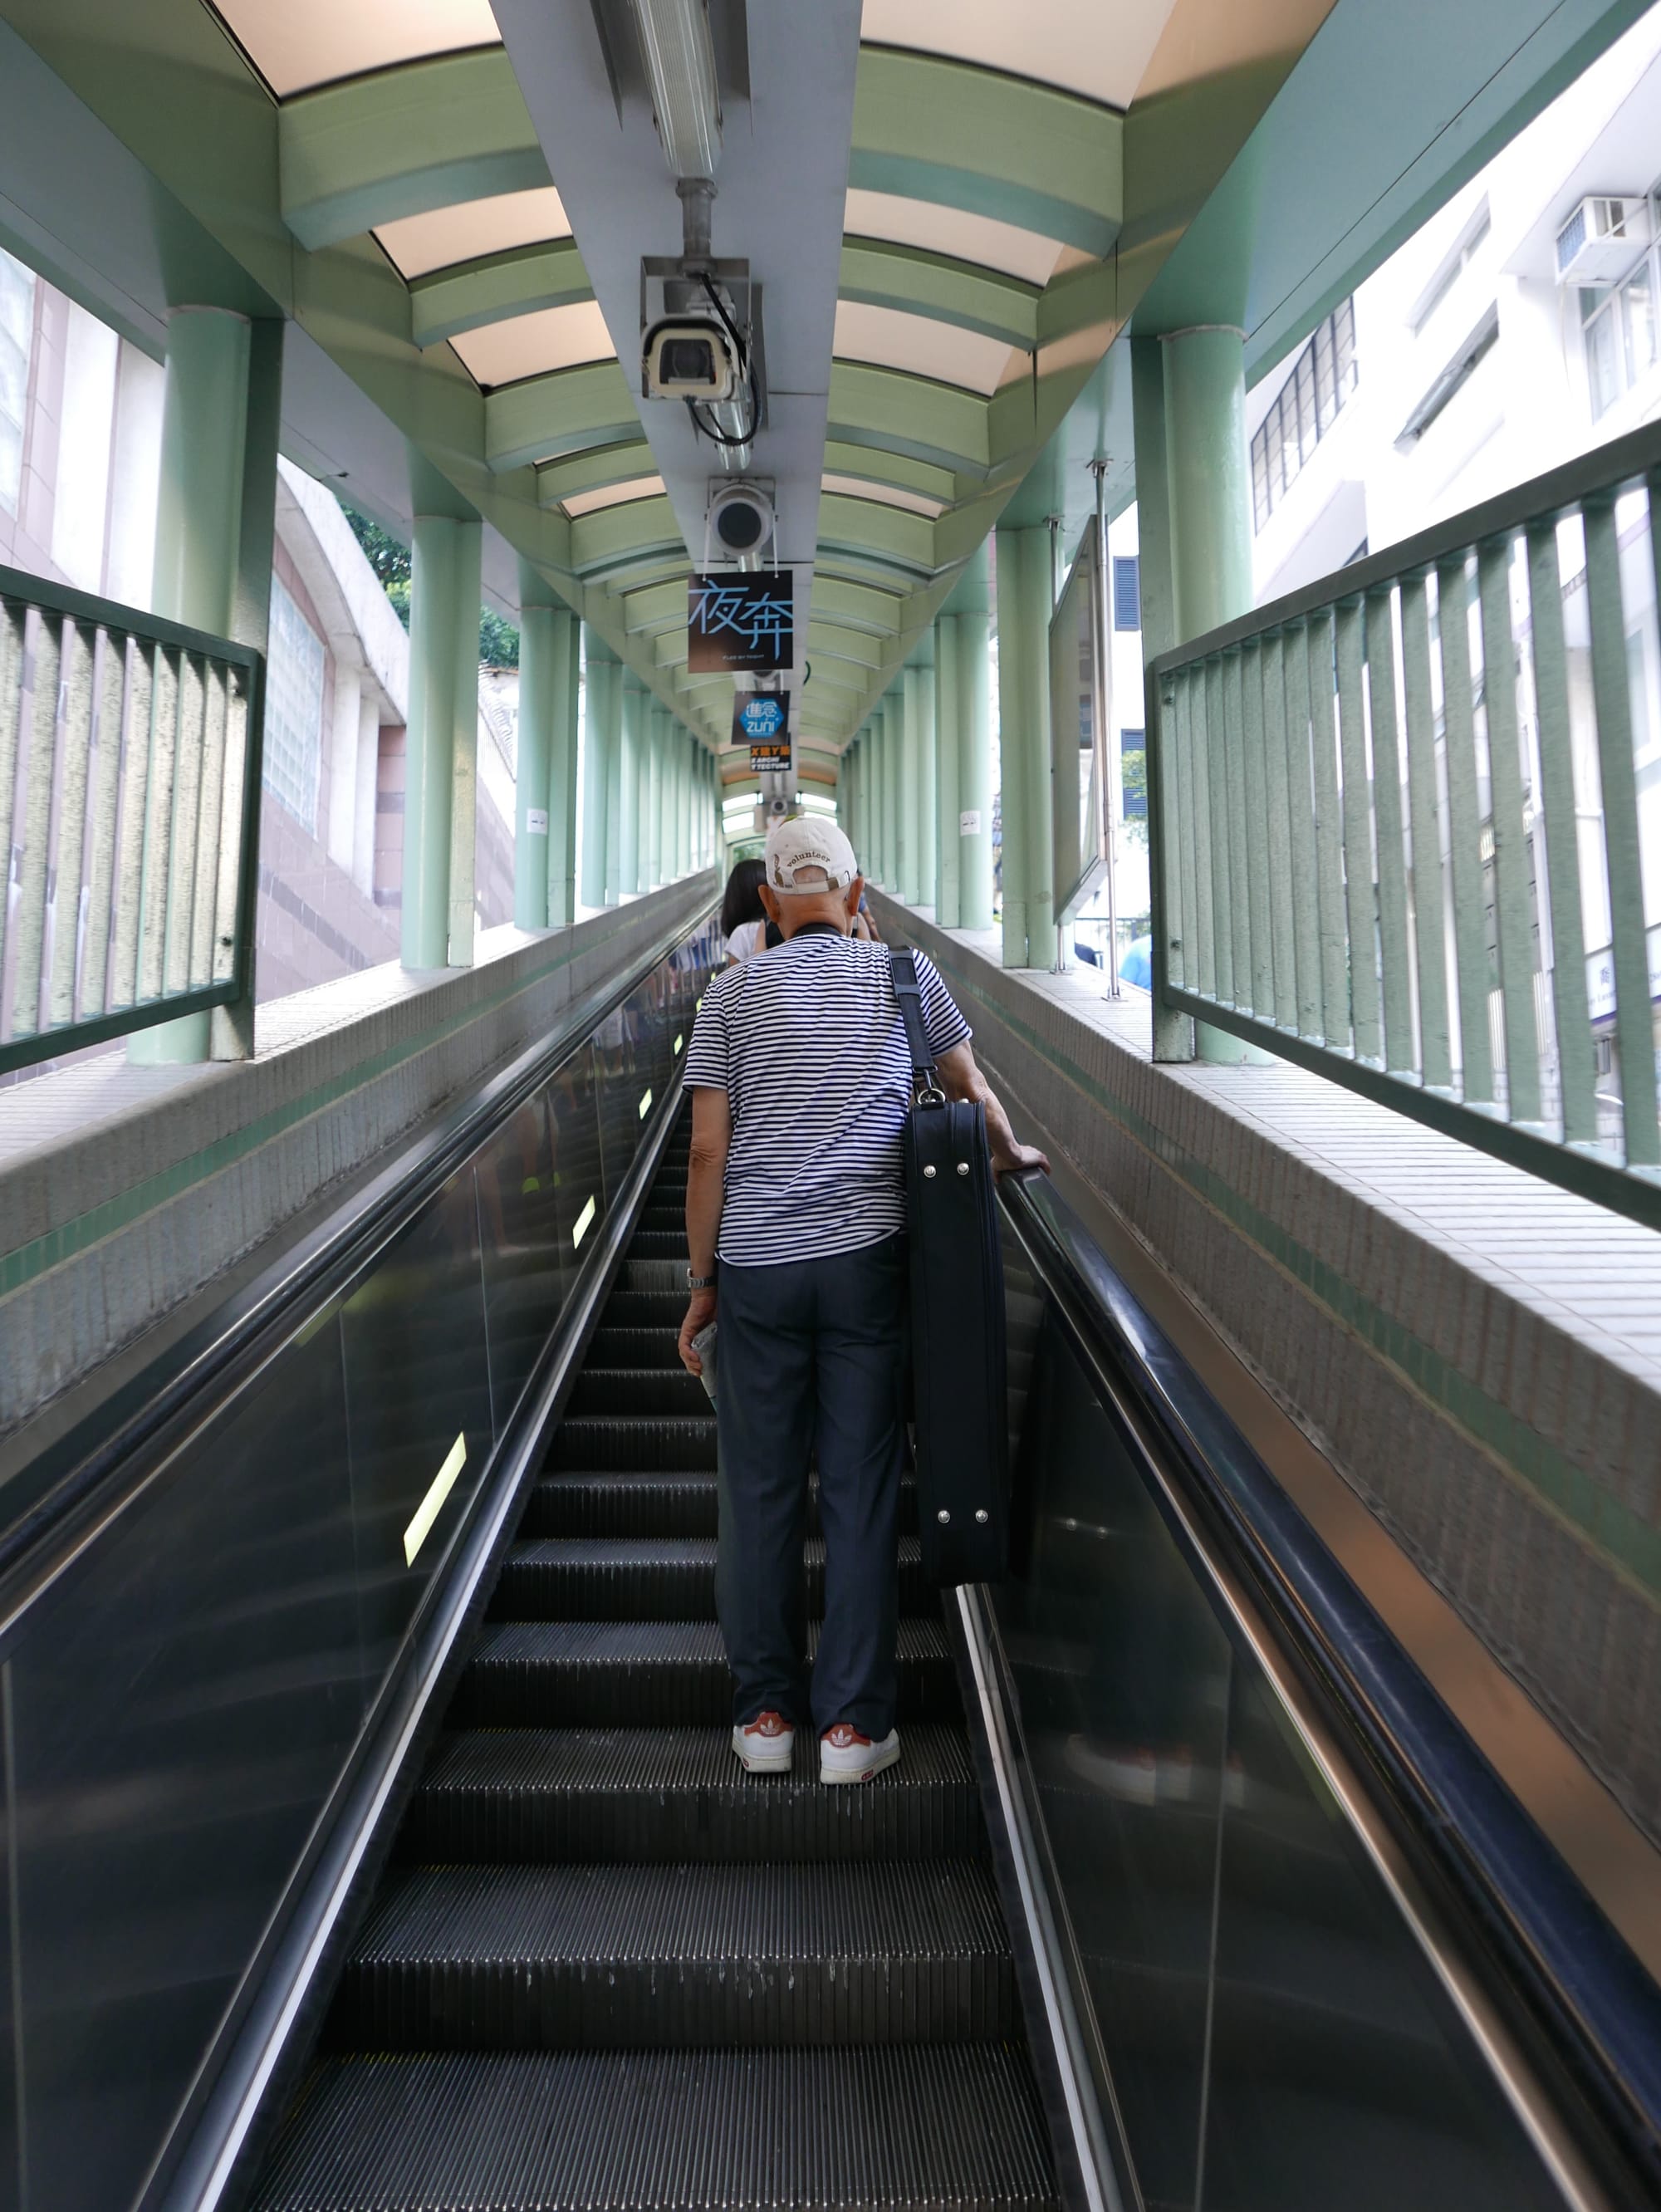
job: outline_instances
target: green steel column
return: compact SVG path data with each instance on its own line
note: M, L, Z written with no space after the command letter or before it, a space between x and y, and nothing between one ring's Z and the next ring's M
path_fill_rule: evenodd
M520 664L516 781L514 921L522 930L541 930L549 926L550 884L556 872L552 854L554 805L552 781L557 714L562 677L556 635L557 614L551 589L530 563L521 559L519 565Z
M921 758L923 751L919 672L915 667L904 669L897 692L900 751L900 750L899 841L897 878L900 896L912 907L920 903L922 821L921 803Z
M1005 966L1050 969L1055 964L1057 936L1053 911L1052 829L1050 784L1049 626L1052 611L1052 552L1051 532L1043 526L997 532L1003 921L1003 962Z
M576 920L578 896L578 861L580 830L578 804L579 677L579 623L573 610L561 605L551 610L552 622L547 635L553 664L550 746L548 899L549 927L566 927Z
M900 896L900 701L891 693L883 702L881 712L882 776L882 850L884 888L895 896Z
M214 307L179 306L168 317L152 604L155 614L265 651L267 641L283 325L251 322L243 315ZM250 1056L252 1050L252 947L248 947L249 1002L182 1017L132 1034L127 1054L134 1064L162 1065ZM258 854L249 853L245 863L256 868Z
M585 703L583 730L585 803L582 832L582 894L584 905L596 911L606 903L609 830L611 765L621 708L621 669L615 654L597 633L585 626Z
M1176 641L1185 641L1249 611L1252 603L1252 540L1248 453L1246 434L1243 333L1238 330L1211 326L1179 332L1163 339L1167 460Z
M936 723L935 739L937 790L936 884L935 902L937 922L945 929L960 927L961 897L960 709L958 701L958 615L943 613L936 621Z
M676 873L668 834L668 803L670 799L670 767L668 763L668 709L654 698L646 712L646 728L652 751L652 774L650 778L652 793L652 834L646 839L646 860L654 890Z
M1168 517L1173 644L1187 641L1249 611L1253 603L1249 459L1246 425L1243 332L1236 328L1210 325L1176 332L1162 338L1165 469ZM1194 1024L1194 1048L1200 1060L1223 1064L1268 1064L1269 1057L1207 1024ZM1266 855L1253 855L1254 866L1267 866Z
M955 836L959 871L957 927L985 931L992 927L994 878L991 830L996 778L991 696L991 547L984 544L967 564L951 599L951 612L956 631L957 799L955 821L943 824L946 836Z
M889 837L887 730L885 708L880 702L870 715L869 725L871 734L872 758L872 871L874 881L888 889L888 842Z
M961 612L957 617L957 666L959 852L959 927L985 931L992 927L994 878L992 815L995 781L991 734L991 617L988 612Z
M428 483L432 471L412 466L416 508L413 537L401 953L406 969L471 964L473 928L472 840L477 713L476 682L482 526L454 511L455 494ZM458 881L458 846L464 847L464 864Z
M609 825L608 903L615 903L640 891L640 776L644 693L639 677L626 667L622 676L615 775L611 787L616 805Z
M670 760L671 768L669 832L671 840L670 868L670 880L679 881L690 872L688 828L690 766L689 741L679 723L671 720L669 730Z
M937 775L937 682L935 667L925 663L907 672L916 678L917 740L919 760L919 816L918 848L918 904L932 909L936 904L938 836Z

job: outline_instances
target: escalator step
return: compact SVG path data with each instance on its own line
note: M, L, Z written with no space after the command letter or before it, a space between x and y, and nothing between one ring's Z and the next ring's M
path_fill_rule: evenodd
M712 1470L566 1470L538 1482L532 1491L518 1532L521 1539L562 1536L714 1536L717 1527L717 1476Z
M718 1725L731 1718L731 1682L718 1630L713 1622L515 1622L486 1626L464 1671L448 1718L452 1728L665 1726ZM961 1715L961 1698L942 1620L920 1618L899 1623L899 1717L901 1723L956 1721ZM809 1626L809 1657L817 1646L817 1628Z
M469 2053L326 2060L317 2068L278 2141L257 2198L258 2212L421 2212L465 2206L496 2212L601 2212L649 2205L657 2212L793 2212L836 2204L897 2212L1052 2212L1055 2191L1043 2117L1024 2051L997 2044L809 2051Z
M539 1539L515 1545L508 1553L489 1607L490 1618L496 1620L706 1620L714 1618L715 1541L710 1538L585 1538ZM899 1546L899 1610L903 1616L937 1611L939 1595L923 1580L918 1540L902 1537ZM811 1619L823 1617L825 1548L821 1540L809 1540L804 1548L808 1613Z
M1020 2027L1012 1962L989 1866L979 1860L873 1862L826 1866L482 1866L408 1869L390 1881L349 1962L329 2026L330 2047L411 2051L785 2045L806 2046L1002 2040Z
M986 1848L978 1793L962 1728L918 1723L904 1733L902 1760L868 1784L837 1790L821 1784L811 1744L790 1778L746 1777L731 1753L730 1728L467 1730L442 1739L415 1794L397 1846L402 1859L419 1863L630 1861L659 1865L693 1862L817 1862L857 1858L931 1859L979 1856Z
M693 1383L705 1408L703 1415L567 1417L554 1438L547 1464L550 1468L658 1470L713 1469L716 1466L716 1422L700 1384Z
M614 1290L602 1315L602 1328L666 1328L677 1332L687 1310L688 1297L683 1270L678 1290L651 1291Z
M686 1256L683 1249L678 1257L626 1256L619 1279L623 1290L680 1293L683 1309L686 1295Z
M606 1325L598 1328L589 1346L589 1358L597 1366L610 1368L670 1368L682 1373L677 1349L677 1328L670 1326L654 1328L643 1326L621 1327Z
M659 1259L675 1261L684 1267L688 1249L684 1224L672 1229L640 1228L635 1231L628 1249L628 1260L636 1262Z
M567 1407L567 1419L599 1416L653 1417L673 1415L708 1420L712 1404L700 1381L677 1363L673 1370L657 1368L606 1368L591 1358L577 1378Z
M673 1231L680 1234L684 1248L684 1204L676 1205L663 1198L654 1190L652 1200L643 1211L639 1224L642 1231Z
M716 1474L707 1470L562 1470L539 1481L532 1492L518 1532L521 1538L591 1535L714 1536L718 1527ZM914 1480L908 1474L900 1482L900 1532L916 1533L916 1491ZM809 1479L809 1534L820 1534L817 1476Z

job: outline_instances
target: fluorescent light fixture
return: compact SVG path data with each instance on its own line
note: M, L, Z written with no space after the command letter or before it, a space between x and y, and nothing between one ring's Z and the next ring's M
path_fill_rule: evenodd
M466 1460L466 1445L464 1433L457 1437L450 1451L404 1533L403 1549L407 1566L412 1565L438 1515L460 1474Z
M645 1119L652 1105L653 1095L652 1090L649 1087L641 1097L638 1111L639 1118Z
M590 1196L573 1225L573 1249L579 1248L585 1236L596 1217L597 1208L594 1198Z
M715 174L722 149L720 101L706 0L632 0L632 8L650 88L658 134L670 169L677 179L712 179Z
M675 1056L678 1056L682 1050L683 1042L683 1034L677 1034L674 1040L673 1053Z

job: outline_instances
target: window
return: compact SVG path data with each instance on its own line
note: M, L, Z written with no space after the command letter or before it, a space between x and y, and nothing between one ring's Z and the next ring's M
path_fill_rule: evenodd
M1594 421L1601 416L1626 392L1646 379L1658 362L1657 309L1657 250L1652 246L1621 284L1597 289L1582 289L1579 296L1591 410Z
M32 270L0 250L0 507L14 515L17 514L21 489L25 416L33 336L35 278Z
M264 781L267 788L313 836L316 832L321 763L324 647L281 582L273 578L264 732Z
M1147 817L1145 730L1126 728L1120 731L1122 802L1122 815L1126 819Z
M1422 438L1466 383L1497 342L1499 324L1497 302L1491 304L1415 407L1395 441L1397 451L1407 451Z
M1141 627L1139 571L1139 556L1114 556L1112 562L1113 616L1114 629L1118 631L1138 631Z
M1345 300L1318 329L1299 356L1252 440L1251 453L1255 526L1260 532L1273 509L1309 461L1358 382L1353 300Z
M1409 325L1415 336L1422 330L1490 232L1491 220L1488 203L1485 196L1452 249L1438 268L1409 315Z

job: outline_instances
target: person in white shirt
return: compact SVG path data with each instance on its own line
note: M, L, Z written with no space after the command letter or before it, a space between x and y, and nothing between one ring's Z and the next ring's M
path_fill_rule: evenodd
M764 865L761 859L739 860L730 872L724 896L718 926L725 943L726 963L737 966L762 949L767 921L759 896Z

